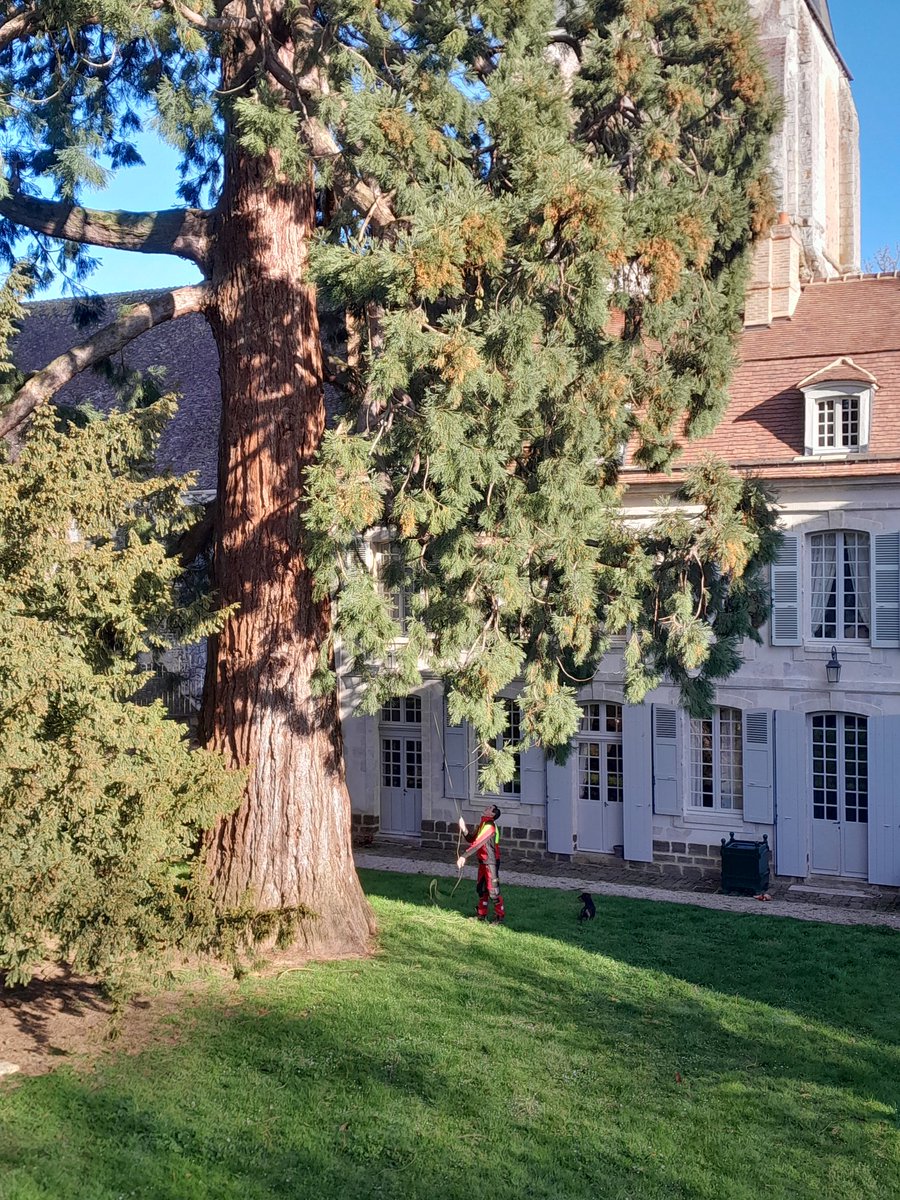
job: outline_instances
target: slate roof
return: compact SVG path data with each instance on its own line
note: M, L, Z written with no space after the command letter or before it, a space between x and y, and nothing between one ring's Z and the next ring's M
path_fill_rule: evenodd
M158 467L180 474L196 471L198 490L216 489L217 447L221 399L218 354L208 325L202 314L192 314L160 325L131 342L121 354L130 367L144 370L152 366L166 367L165 386L180 394L179 410L163 434L157 458ZM106 295L103 314L87 327L78 329L73 323L73 300L65 299L32 302L13 347L14 362L23 372L35 371L112 320L121 306L145 301L160 293L153 290ZM114 391L102 377L90 370L81 373L57 394L60 400L69 404L89 402L106 411L114 404Z
M838 48L829 10L828 0L806 0L807 5L823 32L848 78L852 80L852 76Z
M805 286L793 317L745 330L740 343L741 362L732 384L730 402L723 420L712 436L686 445L668 480L673 482L706 451L726 458L733 466L776 479L816 480L894 475L900 478L900 277L885 275L849 277ZM163 436L158 462L178 473L198 472L198 489L215 489L220 396L217 352L205 318L198 314L163 324L136 339L123 353L127 362L135 367L166 366L167 384L183 394L178 412ZM850 359L844 378L866 379L872 375L877 383L872 409L870 442L867 452L825 461L804 454L804 399L798 385L821 373L820 378L832 378L836 361ZM73 326L71 300L34 302L13 349L15 360L23 370L35 370L91 333ZM64 388L60 396L70 402L90 399L100 407L112 405L113 395L107 384L93 372L85 372ZM666 478L626 466L622 478L629 484L665 485ZM113 318L118 305L148 298L155 293L139 292L107 296L105 321Z
M835 43L835 37L829 10L828 0L807 0L808 5L820 22L822 26L832 43Z
M734 467L750 469L765 477L800 480L837 479L892 475L900 477L900 278L893 275L851 276L805 286L792 318L780 319L767 326L747 328L742 335L740 349L741 362L730 387L730 401L722 422L711 436L686 445L671 475L676 478L704 453L711 452L728 460ZM804 396L797 386L819 372L831 379L836 359L852 359L844 378L863 379L873 376L877 384L872 407L869 451L849 454L845 458L824 460L804 455ZM622 475L631 482L662 482L665 478L627 467Z
M179 474L196 473L195 490L214 492L217 485L217 457L221 407L221 391L218 354L209 325L199 312L163 323L133 340L120 354L129 367L144 370L153 366L166 368L164 386L179 395L179 409L163 434L157 458L157 467ZM168 289L109 294L99 298L103 310L89 326L76 327L73 321L74 300L66 299L32 302L26 305L28 313L13 344L13 360L22 372L31 372L46 366L53 358L90 337L98 329L114 320L120 307L146 301ZM58 392L58 400L70 404L90 402L102 411L108 411L115 402L115 392L99 373L87 369ZM320 326L325 347L342 354L343 320L336 314L320 308ZM326 419L333 421L341 400L333 385L325 384Z

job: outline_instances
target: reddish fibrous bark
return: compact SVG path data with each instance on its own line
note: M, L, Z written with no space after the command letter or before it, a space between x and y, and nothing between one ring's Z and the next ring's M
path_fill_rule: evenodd
M250 899L259 912L298 908L312 914L300 920L298 936L303 948L313 954L363 952L373 931L371 912L356 875L351 853L350 812L336 695L313 696L312 676L331 631L330 602L313 598L313 579L305 558L302 507L305 469L314 461L325 426L323 368L315 290L308 278L309 241L315 229L315 197L312 172L300 182L283 177L276 153L253 159L232 141L227 152L221 216L212 254L212 299L207 312L219 349L223 395L214 561L215 584L220 603L237 608L220 634L211 640L201 726L205 744L223 753L234 767L249 769L247 792L236 814L220 822L209 839L209 864L216 900L224 910Z
M24 383L12 428L77 371L160 321L181 315L173 296L187 313L202 305L218 345L222 393L218 491L215 505L214 576L219 602L233 610L221 633L210 641L200 739L249 776L240 808L208 834L208 866L215 899L222 911L252 906L258 913L299 913L296 948L312 955L365 953L375 926L356 874L351 851L350 808L336 695L314 696L311 679L331 636L330 602L314 598L313 579L306 561L302 517L305 470L315 458L325 428L323 361L314 286L308 280L308 251L316 220L313 169L300 179L286 177L276 152L255 158L242 150L226 113L224 193L214 213L191 210L139 214L105 213L15 193L0 200L0 214L37 233L104 246L179 254L200 264L208 283L136 309ZM297 110L303 81L293 81L296 53L281 0L230 0L225 16L207 19L188 8L181 15L195 24L214 21L221 35L222 95L238 95L252 87L263 63L286 108ZM377 225L394 221L388 200L364 181L346 178L345 185ZM299 125L312 156L333 156L339 149L325 126L307 116ZM0 26L0 44L29 36L35 19L29 8ZM263 29L279 32L269 45L260 42Z

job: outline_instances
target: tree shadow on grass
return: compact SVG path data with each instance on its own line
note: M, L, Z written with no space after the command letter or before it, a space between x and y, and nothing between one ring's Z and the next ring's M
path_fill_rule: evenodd
M365 963L330 964L245 985L241 1008L195 1008L181 1044L106 1064L96 1078L64 1073L29 1083L28 1101L7 1121L0 1152L13 1197L138 1196L152 1199L318 1197L433 1199L489 1194L496 1200L618 1197L645 1200L744 1200L763 1193L775 1200L812 1200L835 1194L878 1200L900 1190L896 1114L900 1096L900 1060L896 1048L806 1020L796 1014L626 963L591 945L581 954L560 939L438 918L423 908L382 906L384 955Z
M532 933L717 991L789 1010L801 1016L900 1045L900 1010L892 1000L900 986L900 934L891 928L875 926L841 926L764 916L751 910L744 914L620 897L595 896L596 920L580 924L578 891L505 887L507 930ZM433 900L428 878L365 870L360 874L369 897L380 897L467 915L473 910L474 887L466 882L451 896L451 881L440 880Z

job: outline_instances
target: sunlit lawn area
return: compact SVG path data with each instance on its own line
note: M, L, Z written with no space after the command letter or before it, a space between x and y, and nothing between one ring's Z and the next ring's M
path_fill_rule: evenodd
M82 1074L68 1068L0 1091L0 1197L7 1198L162 1198L393 1197L405 1200L529 1200L724 1198L728 1200L889 1200L900 1195L900 935L889 930L827 926L627 900L602 899L593 925L579 927L574 893L505 888L510 917L506 928L483 926L462 916L471 904L470 881L436 907L428 900L428 879L366 872L363 879L379 915L382 952L370 961L320 965L210 993L173 1018L178 1039L131 1057L113 1053Z

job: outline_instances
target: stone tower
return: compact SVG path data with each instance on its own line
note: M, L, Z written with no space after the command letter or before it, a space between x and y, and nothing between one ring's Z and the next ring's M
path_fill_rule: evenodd
M784 100L783 125L772 141L772 168L777 200L801 246L801 273L805 279L822 279L860 268L860 187L858 119L850 87L851 76L837 48L827 0L749 0L759 23L762 46L774 81Z

